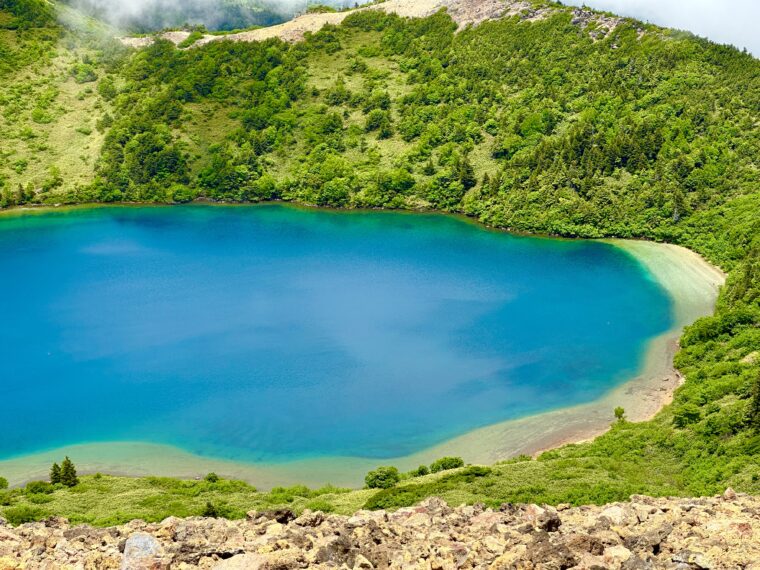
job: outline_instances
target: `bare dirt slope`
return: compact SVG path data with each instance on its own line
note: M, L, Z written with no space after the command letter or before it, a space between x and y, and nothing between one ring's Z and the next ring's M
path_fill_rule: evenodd
M526 21L538 21L555 12L557 8L533 8L530 2L523 0L388 0L378 4L341 12L302 14L287 22L277 25L233 34L219 35L206 34L190 47L200 46L220 40L247 41L261 41L272 38L278 38L292 43L302 40L306 33L315 33L326 25L338 25L349 15L356 12L368 10L382 10L388 13L395 13L402 17L415 18L426 17L444 9L462 29L469 25L477 25L485 21L505 17L519 15ZM605 37L616 28L623 19L582 8L572 8L572 23L584 29L593 24L590 34L595 41ZM154 42L154 37L123 37L119 40L126 45L136 48L144 47ZM172 31L159 34L159 37L179 44L191 34L186 31Z
M338 25L349 15L358 11L371 10L382 10L389 13L395 13L403 17L425 17L445 8L452 18L461 28L471 24L476 25L486 20L523 13L532 18L541 17L540 11L531 10L530 2L522 0L388 0L382 3L345 12L303 14L285 23L269 27L222 36L206 35L193 45L201 45L224 39L239 41L261 41L275 37L292 42L301 40L307 32L316 32L327 24ZM148 45L154 40L150 37L125 37L120 40L131 47L142 47ZM177 44L189 37L189 32L167 32L161 36Z

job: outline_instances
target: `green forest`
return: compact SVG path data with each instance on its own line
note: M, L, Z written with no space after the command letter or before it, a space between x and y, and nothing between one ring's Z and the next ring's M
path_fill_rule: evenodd
M534 5L545 10L541 19L519 14L459 30L444 10L425 19L406 19L374 9L350 14L340 26L328 26L297 43L216 41L200 47L179 47L161 38L139 50L124 47L105 24L44 0L0 0L0 207L102 203L254 202L280 200L333 208L392 208L463 213L491 226L522 232L586 238L621 237L665 241L690 247L729 274L714 314L686 329L675 363L687 379L669 406L648 423L615 422L610 432L592 441L486 467L462 467L430 474L402 475L387 488L357 491L284 489L263 493L237 482L194 482L83 476L77 488L57 488L37 503L22 489L0 491L0 515L13 509L34 519L57 513L104 525L137 516L155 521L170 514L200 514L211 500L230 516L242 516L242 504L277 505L347 512L361 508L395 508L435 494L453 502L604 503L638 493L654 495L710 495L732 488L760 494L760 62L749 54L684 33L622 18L611 31L602 12L578 24L571 8L539 0ZM106 514L101 500L109 494L119 513Z

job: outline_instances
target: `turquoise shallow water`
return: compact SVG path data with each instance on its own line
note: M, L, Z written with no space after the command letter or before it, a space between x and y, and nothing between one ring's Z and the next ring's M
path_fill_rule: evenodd
M518 237L490 231L452 217L381 212L333 212L269 205L253 207L102 208L0 218L0 415L3 419L0 459L70 444L122 440L171 444L201 455L251 462L278 461L325 456L400 457L482 426L538 412L590 401L636 374L649 340L672 327L671 300L632 256L604 243Z

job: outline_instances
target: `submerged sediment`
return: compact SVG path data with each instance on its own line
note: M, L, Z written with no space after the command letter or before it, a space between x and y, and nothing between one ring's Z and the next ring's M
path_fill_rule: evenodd
M677 499L632 496L630 502L572 508L505 504L496 510L477 505L453 508L433 497L416 506L395 511L361 511L350 517L307 511L298 516L287 510L249 513L246 520L232 521L212 518L168 519L152 525L138 520L122 526L102 529L71 525L64 519L56 518L12 528L0 521L0 570L64 568L105 569L245 569L249 570L413 568L428 569L485 568L603 568L760 569L760 498L738 495L729 489L722 497Z

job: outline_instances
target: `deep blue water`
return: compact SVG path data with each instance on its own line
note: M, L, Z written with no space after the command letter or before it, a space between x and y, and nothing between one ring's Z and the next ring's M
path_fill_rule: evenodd
M671 327L671 300L632 257L608 244L520 237L489 231L451 217L380 212L315 211L271 205L254 207L101 208L0 219L0 417L3 422L0 458L76 443L122 440L173 444L195 453L245 461L274 461L326 455L389 457L410 453L481 426L532 413L592 400L637 373L648 340Z

